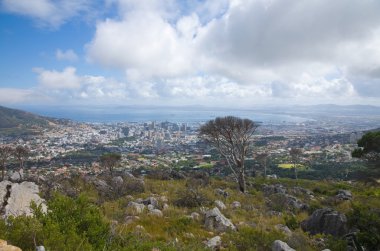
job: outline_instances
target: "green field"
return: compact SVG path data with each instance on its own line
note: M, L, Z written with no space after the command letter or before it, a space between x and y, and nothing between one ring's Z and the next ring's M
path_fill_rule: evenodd
M215 165L211 163L201 163L199 166L199 168L207 168L205 169L210 168L211 168Z
M294 165L290 163L286 163L282 164L278 164L279 169L280 168L289 169L294 167ZM304 169L305 167L305 166L301 164L297 164L297 169Z

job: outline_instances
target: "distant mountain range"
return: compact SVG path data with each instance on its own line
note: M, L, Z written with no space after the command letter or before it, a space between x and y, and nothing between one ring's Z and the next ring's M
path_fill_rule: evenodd
M42 116L16 109L7 108L7 107L0 106L0 135L4 135L13 136L33 134L39 133L42 129L56 126L58 124L63 123L68 121L66 120L56 119Z

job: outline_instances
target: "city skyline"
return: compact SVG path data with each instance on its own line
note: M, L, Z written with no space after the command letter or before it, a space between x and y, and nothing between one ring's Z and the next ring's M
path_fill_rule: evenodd
M0 7L0 54L0 105L149 105L197 105L227 107L246 107L269 104L339 104L343 105L362 104L380 105L380 17L378 13L380 1L309 1L305 2L272 0L168 1L106 0L102 1L76 0L57 1L45 0L28 1L18 0L0 0Z

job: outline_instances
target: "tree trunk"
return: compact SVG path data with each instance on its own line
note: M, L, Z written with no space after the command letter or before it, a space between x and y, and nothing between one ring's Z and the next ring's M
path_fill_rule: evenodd
M5 165L3 165L2 168L2 180L4 180L5 172Z
M295 179L298 180L297 169L296 165L295 167L294 165L295 175Z
M245 176L244 171L240 171L239 174L238 180L239 190L243 193L247 192L246 191L246 187Z

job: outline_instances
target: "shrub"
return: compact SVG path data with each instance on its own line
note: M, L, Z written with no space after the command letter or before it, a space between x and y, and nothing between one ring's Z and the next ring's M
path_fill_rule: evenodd
M356 227L360 231L357 235L358 240L360 244L365 246L368 250L380 250L380 210L371 208L368 206L360 204L354 204L352 212L348 214L349 223L352 227Z
M174 202L175 205L181 207L193 208L195 207L211 205L212 201L208 196L199 189L195 188L184 188L186 189L181 189L177 191L176 198Z
M128 194L136 194L145 192L145 186L144 181L137 179L130 178L123 181L122 193L123 195Z
M284 235L278 231L265 231L262 229L247 227L243 227L239 229L239 232L233 232L227 237L229 241L224 243L229 243L230 247L228 248L233 250L234 246L237 250L245 251L250 250L254 251L255 250L271 250L271 246L274 241L280 239L284 239Z
M178 234L182 233L188 230L189 226L194 223L191 218L185 217L180 217L182 218L175 219L169 226L165 228L165 230L169 235Z
M287 226L292 230L294 230L299 227L299 223L297 219L294 215L285 215L284 219L285 221L286 226Z
M186 185L186 186L191 188L198 187L204 187L210 184L210 178L207 172L196 172L191 175L191 177L187 180Z

